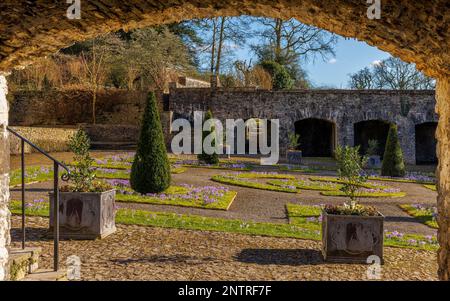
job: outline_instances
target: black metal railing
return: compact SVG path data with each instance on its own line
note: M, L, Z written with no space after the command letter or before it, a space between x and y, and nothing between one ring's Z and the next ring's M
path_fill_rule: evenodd
M53 229L54 251L54 271L59 271L59 213L59 166L66 170L66 173L62 174L61 178L64 182L69 180L70 172L69 168L64 164L59 161L18 133L14 130L8 127L8 131L10 132L21 140L21 186L22 208L22 223L21 228L22 232L22 249L25 249L26 234L25 209L26 209L25 202L25 153L25 143L29 145L33 148L52 161L53 161L54 174L53 178L54 182L53 192L54 190L53 219Z

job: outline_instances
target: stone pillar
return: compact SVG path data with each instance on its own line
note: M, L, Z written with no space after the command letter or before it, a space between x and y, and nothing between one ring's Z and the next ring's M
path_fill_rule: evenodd
M437 91L437 103L436 110L439 116L439 121L436 135L438 140L437 153L439 161L437 170L438 186L438 200L437 204L438 212L438 217L437 219L439 227L438 234L438 239L440 246L438 253L438 258L439 268L438 275L441 280L450 280L450 224L449 220L450 216L450 77L438 80Z
M10 241L9 232L10 234L10 213L8 208L9 196L9 147L8 134L6 128L8 121L8 106L6 98L7 90L7 82L4 74L0 73L0 280L6 280L6 267L8 259L8 252L7 248Z
M403 120L399 122L397 120L398 130L398 136L400 144L402 150L405 163L410 164L416 164L415 153L415 124L410 120Z
M354 124L352 120L347 119L337 120L335 127L336 125L336 137L337 135L336 143L336 147L339 146L354 146Z

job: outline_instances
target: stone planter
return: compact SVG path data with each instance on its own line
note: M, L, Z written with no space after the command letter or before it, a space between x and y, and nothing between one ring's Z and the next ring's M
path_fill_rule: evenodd
M383 240L384 236L383 229L384 216L373 216L373 217L346 215L332 215L323 211L322 230L322 252L325 261L345 263L367 263L367 258L372 255L376 255L380 258L381 264L383 261Z
M367 168L376 169L382 168L381 167L381 157L377 155L372 155L368 157L367 166Z
M59 208L60 230L60 237L70 239L92 239L103 238L115 232L116 231L115 222L115 189L99 193L60 192ZM50 231L53 231L53 191L50 194Z
M288 164L296 164L298 165L302 163L302 151L298 150L288 150L287 153L287 158Z

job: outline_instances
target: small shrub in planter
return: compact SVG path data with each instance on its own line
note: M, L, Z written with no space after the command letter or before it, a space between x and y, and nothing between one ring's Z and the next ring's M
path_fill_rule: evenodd
M383 159L381 173L382 176L399 177L405 177L405 165L403 159L403 155L398 138L397 127L395 124L391 124L388 135L384 154Z
M367 166L369 168L380 168L381 166L381 158L378 154L379 144L377 140L372 139L368 141L368 148L366 153L368 157Z
M301 136L295 133L290 133L289 135L288 133L289 143L287 153L287 158L288 164L301 164L302 160L302 151L298 149L300 146L299 140Z
M338 147L336 154L339 169L338 170L340 179L345 181L341 189L350 199L342 205L334 206L326 206L323 211L322 228L322 252L325 260L333 262L367 263L367 258L372 255L377 255L382 262L383 256L383 225L384 217L374 208L360 205L358 199L360 185L367 181L367 176L363 176L363 168L367 161L367 157L362 157L359 153L359 147Z
M68 144L69 148L74 154L74 158L75 162L70 175L70 184L62 187L60 192L59 205L60 235L63 238L78 239L90 239L103 238L115 232L115 190L109 185L103 182L96 181L94 171L92 164L94 160L90 157L89 152L90 144L89 139L84 131L79 130L70 138ZM54 195L52 191L50 194L50 231L53 231L53 218Z

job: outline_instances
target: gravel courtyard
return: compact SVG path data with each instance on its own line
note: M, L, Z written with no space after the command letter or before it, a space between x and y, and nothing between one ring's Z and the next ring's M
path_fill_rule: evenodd
M359 264L331 264L323 262L320 253L320 242L296 239L276 238L203 231L193 231L147 227L118 225L117 232L104 240L86 241L61 241L60 246L61 269L65 267L65 259L71 255L78 255L82 261L81 274L83 280L367 280L367 266ZM437 280L437 265L435 252L386 247L385 252L385 263L382 267L381 280ZM52 240L43 239L47 228L48 219L35 217L27 217L29 246L42 246L41 267L52 268ZM19 247L20 218L13 215L12 226L13 246Z

